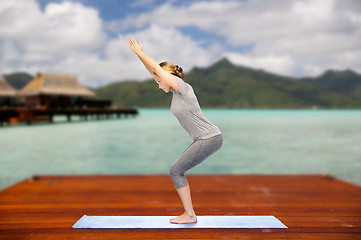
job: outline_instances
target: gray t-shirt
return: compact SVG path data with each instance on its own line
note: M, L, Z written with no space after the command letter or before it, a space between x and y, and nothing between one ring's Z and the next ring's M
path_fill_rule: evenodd
M209 122L201 110L200 106L193 90L192 86L185 82L180 78L176 77L179 89L179 92L172 90L173 96L171 106L171 111L173 114L179 121L182 126L189 134L194 141L201 139L207 139L217 135L221 134L221 132L216 126Z

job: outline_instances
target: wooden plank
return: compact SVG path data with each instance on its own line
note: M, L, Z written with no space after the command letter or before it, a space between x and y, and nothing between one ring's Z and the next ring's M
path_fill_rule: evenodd
M304 239L361 239L361 187L327 176L311 175L188 175L195 210L198 215L274 215L290 228L286 229L71 229L72 225L83 215L177 215L182 213L182 206L169 176L159 175L125 175L121 176L40 176L25 180L0 192L0 239L149 239Z

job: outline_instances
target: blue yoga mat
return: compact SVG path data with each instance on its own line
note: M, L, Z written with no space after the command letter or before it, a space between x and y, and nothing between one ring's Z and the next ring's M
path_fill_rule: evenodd
M170 218L174 218L174 216L89 216L85 215L73 225L73 228L152 228L156 229L163 228L288 228L274 216L197 216L197 223L177 224L173 224L169 222Z

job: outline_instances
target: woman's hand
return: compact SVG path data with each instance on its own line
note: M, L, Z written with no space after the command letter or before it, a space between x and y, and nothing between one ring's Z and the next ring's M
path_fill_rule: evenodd
M143 51L143 47L140 41L139 42L138 44L135 39L131 37L129 39L129 45L131 49L134 53L138 55L139 53Z

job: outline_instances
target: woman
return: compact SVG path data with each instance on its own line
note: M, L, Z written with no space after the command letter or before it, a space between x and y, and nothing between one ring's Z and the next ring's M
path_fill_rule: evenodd
M140 41L137 43L134 38L129 38L129 45L131 49L139 58L163 91L167 93L172 90L173 96L171 106L171 111L178 120L182 126L189 134L192 138L193 142L181 155L170 168L170 173L174 184L183 204L185 212L181 215L175 218L170 219L170 223L193 223L197 222L197 218L193 208L189 185L185 176L185 172L199 164L208 157L219 150L223 143L223 139L221 131L214 125L207 120L201 110L197 99L191 86L182 80L183 77L182 68L176 65L175 66L168 62L163 62L159 64L154 60L143 52L143 47Z

